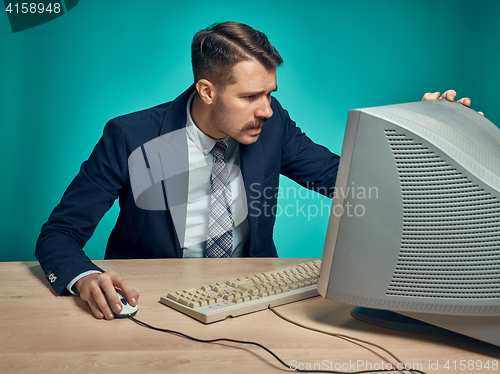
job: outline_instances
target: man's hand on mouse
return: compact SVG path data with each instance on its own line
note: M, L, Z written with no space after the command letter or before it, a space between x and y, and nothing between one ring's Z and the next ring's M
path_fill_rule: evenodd
M121 311L122 305L116 293L116 288L120 288L131 306L136 306L139 295L131 286L128 281L113 271L97 274L91 274L82 278L75 283L76 288L80 294L81 299L88 303L96 318L110 320L114 318L113 310L117 313ZM110 305L114 306L112 311Z
M425 93L422 99L422 101L434 100L441 99L445 99L451 102L453 102L456 97L456 91L452 90L448 90L441 95L440 92L429 93ZM466 97L456 101L459 103L465 106L470 107L471 103L471 99L467 97ZM484 116L485 115L481 112L477 112L480 114Z

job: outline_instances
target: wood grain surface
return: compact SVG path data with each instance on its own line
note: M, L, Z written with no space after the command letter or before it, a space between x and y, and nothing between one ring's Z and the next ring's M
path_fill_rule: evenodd
M95 319L86 304L77 297L59 297L53 293L37 261L0 263L0 373L189 373L276 373L289 371L263 350L257 347L234 343L205 344L191 341L181 337L144 328L127 319L107 321ZM159 298L171 292L281 268L308 260L304 259L288 259L247 258L243 259L180 259L95 261L103 269L116 271L127 279L140 294L137 319L157 327L176 330L201 339L227 338L259 342L277 354L285 363L293 368L338 370L344 372L388 367L376 354L344 340L291 325L267 310L207 325L201 323L160 303ZM354 320L349 314L352 306L319 297L277 307L278 311L289 318L315 328L331 332L345 334L379 344L393 352L403 362L427 373L500 373L492 365L500 359L500 348L462 336L448 337L435 337L391 331Z

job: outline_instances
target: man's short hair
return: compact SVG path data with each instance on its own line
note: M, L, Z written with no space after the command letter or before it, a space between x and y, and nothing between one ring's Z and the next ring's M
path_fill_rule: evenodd
M235 22L225 22L212 25L206 29L200 31L195 35L191 47L191 53L194 78L195 83L202 79L208 79L215 85L219 87L225 87L227 84L234 83L234 78L232 74L232 67L238 62L244 60L256 60L263 65L266 69L277 68L283 61L277 50L271 44L264 33L254 29L247 25Z

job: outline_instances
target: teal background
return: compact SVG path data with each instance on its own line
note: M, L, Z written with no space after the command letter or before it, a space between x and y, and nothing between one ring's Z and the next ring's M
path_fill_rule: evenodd
M82 1L70 12L46 24L13 35L6 14L0 14L0 123L1 129L0 168L0 261L34 260L34 246L41 227L101 135L104 124L113 117L159 104L173 99L192 83L189 45L195 32L215 22L233 20L246 23L266 33L286 61L278 71L278 91L275 95L297 123L312 139L336 152L340 153L347 114L350 109L420 100L425 92L455 89L459 95L471 96L473 109L484 111L492 123L500 124L498 98L500 55L499 1L489 1L260 1L240 3L232 1L92 1ZM283 257L321 257L328 218L328 208L314 217L282 214L277 220L275 237L279 255ZM99 225L85 249L91 259L102 259L107 238L117 216L116 204ZM293 182L282 180L285 198L280 199L281 208L297 203L291 190L298 192ZM299 199L301 204L320 207L330 202L303 192L310 200Z

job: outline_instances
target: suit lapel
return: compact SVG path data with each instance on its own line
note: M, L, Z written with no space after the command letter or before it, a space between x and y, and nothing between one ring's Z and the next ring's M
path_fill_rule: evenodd
M174 225L177 238L176 247L176 253L177 257L183 257L182 248L184 246L185 236L189 180L189 173L187 135L185 130L186 122L186 108L188 99L194 89L194 84L171 103L163 120L159 135L164 142L164 146L157 152L163 175L163 179L164 191L168 207L166 214L170 214Z
M262 143L258 140L256 143L248 145L240 144L240 162L245 189L248 208L248 219L250 235L250 256L258 249L255 248L255 243L257 243L257 234L259 217L262 213L261 200L263 185L264 172L263 161L263 154Z
M161 136L165 140L166 146L158 153L163 173L163 179L165 196L174 225L179 245L179 249L184 247L186 224L188 193L189 175L188 154L187 139L185 129L181 129Z

